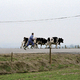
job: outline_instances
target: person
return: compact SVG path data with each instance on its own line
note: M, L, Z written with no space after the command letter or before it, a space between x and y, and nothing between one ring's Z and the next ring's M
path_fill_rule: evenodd
M34 45L33 41L36 40L32 37L34 37L34 33L32 33L29 39L27 44L24 48L25 51L27 46L28 47L31 43L33 47Z

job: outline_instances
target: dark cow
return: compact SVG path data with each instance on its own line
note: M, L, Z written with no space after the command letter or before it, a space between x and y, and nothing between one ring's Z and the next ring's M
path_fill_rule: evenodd
M63 39L61 38L55 37L51 37L50 39L50 36L47 40L46 48L48 44L50 48L52 44L56 45L56 49L59 44L60 46L60 43L63 43Z
M63 39L61 37L60 39L59 37L58 42L60 46L60 43L63 43Z
M44 38L36 38L36 42L37 46L38 49L38 44L39 44L42 46L40 47L41 49L43 44L44 46L47 42L48 41Z

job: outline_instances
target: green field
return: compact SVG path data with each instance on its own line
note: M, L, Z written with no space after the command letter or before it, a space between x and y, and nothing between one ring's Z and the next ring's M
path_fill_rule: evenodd
M60 69L52 71L41 72L29 73L16 73L12 74L0 75L0 80L80 80L80 69L76 68L68 68L64 69Z
M11 55L9 54L0 54L0 80L80 80L80 54L71 54L67 53L69 54L63 53L56 53L51 55L52 59L52 64L49 63L49 54L43 54L45 53L38 54L40 53L36 54L27 54L29 53L23 54L25 53L19 54L20 53L16 54L13 54L12 62L11 59Z

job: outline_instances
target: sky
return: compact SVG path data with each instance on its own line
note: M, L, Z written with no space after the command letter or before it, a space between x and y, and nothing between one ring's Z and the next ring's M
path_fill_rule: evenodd
M80 0L0 0L0 48L19 48L23 39L23 37L30 37L30 36L32 32L34 33L34 37L42 37L47 39L49 37L56 37L63 38L65 42L60 45L69 45L73 44L76 45L80 45L80 16L79 17L75 17L73 16L80 15L80 4ZM62 17L68 17L63 19L57 19ZM38 21L41 19L43 19L42 21ZM19 22L22 21L24 22ZM49 20L46 20L47 19ZM33 20L35 21L32 21ZM9 21L11 22L8 22Z

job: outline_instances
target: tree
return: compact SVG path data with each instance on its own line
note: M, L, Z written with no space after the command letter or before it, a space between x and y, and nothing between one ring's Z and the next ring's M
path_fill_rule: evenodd
M65 46L65 50L67 48L66 44Z
M77 48L80 48L78 44Z

